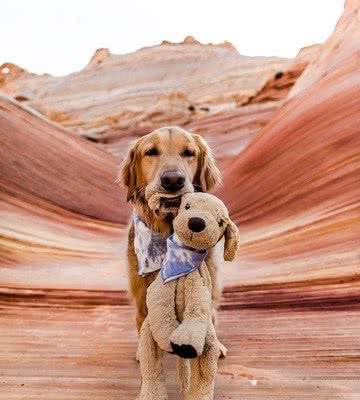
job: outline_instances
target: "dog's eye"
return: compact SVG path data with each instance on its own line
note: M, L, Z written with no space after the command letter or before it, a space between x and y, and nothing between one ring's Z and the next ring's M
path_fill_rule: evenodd
M195 156L195 153L192 151L188 149L187 149L185 150L181 153L182 158L183 157L191 157Z
M224 222L221 218L218 223L220 228L221 227L222 227L224 223Z
M190 207L190 205L188 204L187 205L186 203L185 208L187 211Z
M148 156L155 156L159 155L159 150L156 148L154 147L145 152L145 155Z

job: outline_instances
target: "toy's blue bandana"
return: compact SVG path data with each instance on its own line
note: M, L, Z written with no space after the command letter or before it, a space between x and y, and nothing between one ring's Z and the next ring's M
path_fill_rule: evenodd
M167 240L167 250L166 255L161 267L161 276L165 284L166 283L188 274L199 268L204 260L208 253L207 250L199 250L188 247L181 243L174 233Z
M134 239L135 251L138 262L138 272L140 276L144 276L150 273L161 269L161 276L165 284L166 283L188 274L199 268L201 264L208 254L207 250L199 250L188 247L181 243L175 235L172 235L167 238L159 234L154 232L145 225L138 215L134 214L135 240Z

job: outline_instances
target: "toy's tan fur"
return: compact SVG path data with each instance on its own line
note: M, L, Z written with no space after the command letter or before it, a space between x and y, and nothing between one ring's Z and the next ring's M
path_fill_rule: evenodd
M187 400L209 400L213 399L215 377L217 369L217 362L221 349L217 338L213 320L212 287L211 276L207 265L204 261L199 269L185 276L164 284L159 273L154 282L148 287L147 298L148 314L141 330L139 347L138 352L142 376L142 383L140 400L148 400L167 399L164 375L162 364L163 351L174 352L182 357L193 358L189 360L185 359L178 360L178 376L181 390ZM186 245L198 249L211 249L214 245L225 235L224 258L230 261L235 257L239 243L239 238L237 228L229 218L227 210L221 201L213 196L201 193L191 193L183 196L179 212L174 221L174 231L178 238ZM194 233L188 227L189 219L194 216L201 217L205 222L206 227L203 231Z

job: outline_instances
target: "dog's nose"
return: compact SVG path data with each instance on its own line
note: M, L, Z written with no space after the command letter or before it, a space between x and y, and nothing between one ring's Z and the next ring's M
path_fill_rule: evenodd
M189 229L194 232L200 232L204 230L205 228L205 221L201 218L197 217L193 217L189 219L188 224Z
M162 174L161 179L161 186L168 192L176 192L180 190L184 187L185 182L185 178L184 177L180 172L176 171L167 171Z

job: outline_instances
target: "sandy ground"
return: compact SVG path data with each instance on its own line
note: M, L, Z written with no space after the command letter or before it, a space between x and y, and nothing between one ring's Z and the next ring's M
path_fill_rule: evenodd
M0 398L8 400L23 399L81 400L90 399L97 400L136 399L140 383L140 373L138 363L134 360L137 338L132 321L133 311L129 305L82 305L75 302L71 305L22 303L17 305L3 302L0 309ZM318 309L298 307L226 309L220 312L219 333L222 340L229 348L229 354L225 361L220 359L215 399L257 399L261 400L280 399L347 399L360 399L360 304L344 306L338 305ZM170 399L178 399L174 370L174 359L167 355L166 366Z

